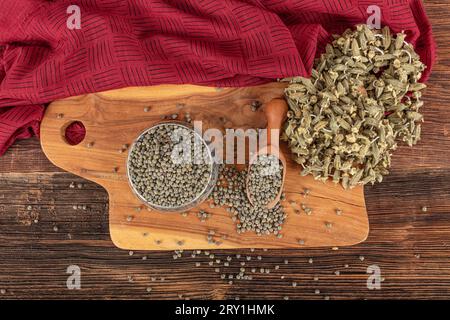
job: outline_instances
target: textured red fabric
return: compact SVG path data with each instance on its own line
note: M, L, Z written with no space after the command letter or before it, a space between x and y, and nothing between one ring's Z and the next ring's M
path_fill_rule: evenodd
M321 52L333 33L341 33L344 29L367 21L367 6L378 5L382 10L382 25L387 25L396 32L404 30L409 34L407 40L413 44L428 68L423 80L427 78L435 57L435 44L432 38L431 28L420 0L180 0L61 0L55 1L33 0L0 0L0 109L0 132L0 155L16 139L29 137L39 132L38 124L44 113L43 104L64 97L128 86L189 83L218 86L246 86L259 84L283 77L299 75L308 76L312 67L314 57ZM69 30L66 25L68 15L66 11L69 5L78 5L81 9L81 30Z

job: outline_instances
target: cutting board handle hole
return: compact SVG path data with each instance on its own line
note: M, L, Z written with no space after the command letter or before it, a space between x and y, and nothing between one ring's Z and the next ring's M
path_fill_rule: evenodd
M63 129L63 136L66 142L70 145L74 146L79 144L85 139L86 133L86 129L84 125L81 121L72 121L64 126Z

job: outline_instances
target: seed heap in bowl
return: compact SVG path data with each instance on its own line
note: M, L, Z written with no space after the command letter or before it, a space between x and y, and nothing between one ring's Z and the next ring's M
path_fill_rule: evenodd
M249 201L246 192L246 186L247 170L240 171L233 166L229 166L221 165L219 180L216 187L211 194L212 203L211 206L226 206L233 220L237 222L237 232L242 233L248 231L252 231L259 235L264 235L275 234L281 237L281 233L282 225L287 216L281 204L277 203L274 208L270 209L257 205L253 206Z
M128 161L128 168L130 180L137 193L151 205L167 208L177 208L189 204L200 196L204 191L211 179L212 164L209 160L208 154L209 150L204 144L202 139L189 128L174 123L166 123L155 126L143 134L134 145L130 153Z
M384 175L388 174L391 161L391 152L397 148L397 141L401 140L411 146L417 143L420 138L422 116L418 109L424 104L421 100L421 91L426 85L418 82L425 67L411 45L406 43L404 32L392 36L387 26L380 32L371 30L365 25L358 25L355 31L347 30L326 47L326 51L316 62L310 79L301 77L293 78L285 92L290 109L282 138L287 141L296 161L303 166L302 175L312 174L316 179L325 181L331 177L335 183L341 183L344 188L351 188L359 184L381 182Z
M271 154L267 155L262 154L257 156L256 160L251 165L249 170L248 185L249 196L253 204L260 207L266 206L276 198L282 185L283 170L283 166L280 160L276 156Z

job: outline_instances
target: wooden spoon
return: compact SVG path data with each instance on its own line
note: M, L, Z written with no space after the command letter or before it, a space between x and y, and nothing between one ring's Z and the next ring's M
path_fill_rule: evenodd
M271 209L279 202L283 189L286 172L286 160L283 154L279 148L279 133L287 114L288 108L286 101L283 99L274 99L267 104L264 108L264 112L267 120L267 145L262 147L250 158L246 183L246 190L247 196L251 204L254 205L250 195L249 185L250 167L257 159L259 155L273 155L279 158L283 167L282 182L280 189L274 200L267 204L267 208ZM278 134L272 139L272 130L277 130Z

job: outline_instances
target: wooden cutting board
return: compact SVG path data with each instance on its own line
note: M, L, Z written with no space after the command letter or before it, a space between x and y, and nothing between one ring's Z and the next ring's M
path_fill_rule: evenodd
M251 233L237 234L235 224L224 208L210 208L207 202L190 211L187 216L177 213L161 213L148 210L131 191L126 174L126 162L128 150L122 150L124 145L130 145L143 130L161 120L162 116L189 112L193 120L203 120L203 128L264 128L266 123L262 110L252 111L251 103L256 100L264 103L283 95L284 83L274 83L255 87L225 89L187 85L171 85L129 88L79 96L53 102L47 109L41 125L41 144L46 155L56 166L99 184L105 188L109 195L109 222L111 239L118 248L138 250L176 250L181 249L278 248L331 247L347 246L365 241L369 228L362 186L348 191L330 182L324 183L299 175L300 167L291 160L287 146L281 146L288 160L285 188L286 200L282 202L288 215L284 225L281 240L274 235L261 236ZM66 127L74 121L81 121L86 128L86 136L80 144L72 146L65 141L64 134ZM211 213L211 217L202 223L196 215L201 208ZM302 203L313 210L309 216L300 207ZM208 243L207 236L212 229L215 243ZM305 189L310 189L309 195L305 195ZM342 210L341 214L336 214L336 209Z

